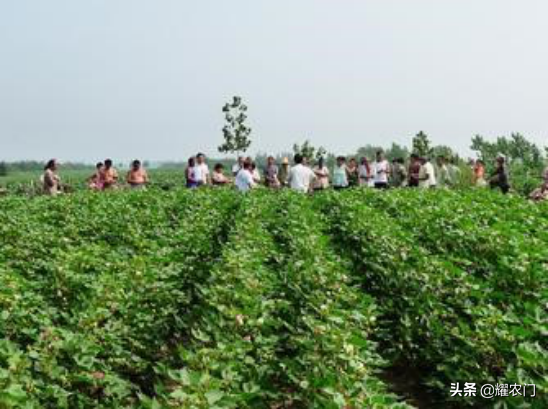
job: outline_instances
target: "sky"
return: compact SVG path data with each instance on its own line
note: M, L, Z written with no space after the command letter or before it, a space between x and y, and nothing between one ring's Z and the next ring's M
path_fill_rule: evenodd
M336 153L350 153L365 145L409 144L413 135L423 129L435 144L446 144L467 155L471 139L476 133L491 138L519 131L540 145L548 145L548 23L548 3L544 0L75 0L0 0L0 160L57 158L62 161L93 161L110 157L120 161L136 158L155 160L183 160L199 151L218 156L217 147L222 141L223 103L240 94L248 106L253 143L251 153L290 151L293 144L307 139Z

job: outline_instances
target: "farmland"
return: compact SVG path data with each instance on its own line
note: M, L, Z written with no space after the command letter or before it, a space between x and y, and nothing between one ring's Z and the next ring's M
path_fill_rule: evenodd
M83 191L54 198L11 196L0 199L0 408L180 408L317 408L481 407L498 404L539 408L548 407L548 273L548 204L532 204L519 197L480 190L446 191L393 190L386 192L359 189L306 196L287 191L258 190L244 196L230 189L183 190L155 188L142 192L117 191L98 194ZM450 385L454 382L484 384L536 384L536 398L505 397L488 400L478 397L450 397ZM427 402L398 383L396 374L415 378L415 388L425 391Z

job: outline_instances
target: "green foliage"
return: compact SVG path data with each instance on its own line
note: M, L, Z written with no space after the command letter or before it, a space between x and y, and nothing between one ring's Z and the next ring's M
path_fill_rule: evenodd
M4 177L8 175L8 168L6 163L4 162L0 162L0 177Z
M456 156L453 151L449 146L441 145L437 145L432 148L432 149L431 153L433 158L439 157L441 156L446 158L449 160L453 159Z
M392 143L392 144L389 148L385 150L385 155L387 159L387 160L391 161L395 159L401 158L405 159L409 157L409 150L406 146L402 146L396 143Z
M547 281L548 260L545 210L517 198L506 197L487 191L477 191L459 195L441 191L418 194L413 191L401 190L387 195L357 191L344 196L334 195L322 207L331 221L332 233L340 240L342 252L352 260L364 289L375 297L386 321L386 331L378 334L386 345L390 345L394 360L420 369L426 383L439 392L441 398L447 399L447 384L472 378L477 383L534 383L541 391L548 388L545 372L548 362L543 307L546 300L545 286ZM543 407L548 403L545 399L528 401L518 398L500 398L500 402L510 406ZM460 405L484 405L478 400L459 401ZM522 347L531 352L530 359L523 359Z
M478 156L486 163L489 171L493 170L495 159L501 155L506 158L509 169L511 186L517 191L526 196L541 183L541 176L545 162L545 158L540 148L533 143L529 141L522 135L518 133L514 133L508 138L504 136L498 138L493 142L486 141L481 135L476 135L472 140L471 149L477 152Z
M370 160L374 160L377 152L380 151L386 151L381 147L368 144L368 145L361 147L357 150L356 157L358 158L365 157L369 159Z
M241 97L235 96L232 102L224 105L223 112L225 115L225 121L226 123L223 129L224 143L218 147L218 151L222 153L237 153L244 152L250 147L251 143L249 137L251 133L251 128L246 125L248 106L244 104Z
M532 204L516 196L504 196L487 190L445 191L396 190L385 192L370 190L329 191L311 197L292 192L261 189L242 195L230 189L162 190L153 188L147 191L81 192L60 197L9 197L0 199L0 408L115 408L282 408L411 407L393 394L378 373L391 364L410 368L440 407L486 406L480 398L452 400L448 393L450 382L537 384L536 401L508 397L496 403L516 407L546 407L548 353L546 326L548 251L548 204Z
M376 158L376 153L380 151L384 152L385 156L387 160L391 161L398 158L407 158L409 155L409 151L407 147L400 145L396 143L392 143L390 147L386 149L382 147L378 146L370 145L369 144L359 148L355 156L358 158L365 157L372 161Z
M481 135L476 135L472 140L471 149L477 152L479 157L487 163L493 163L497 156L502 155L506 158L509 163L517 162L527 167L541 167L543 164L543 156L541 150L533 143L529 141L522 135L518 133L514 133L508 138L504 136L498 138L493 142L486 141Z
M432 156L433 152L430 141L426 133L421 131L412 139L412 152L422 157L428 157Z
M293 154L299 154L306 158L310 160L317 160L321 157L325 157L327 153L326 149L320 146L321 147L316 148L311 144L309 140L305 140L305 142L301 145L295 143L293 146Z

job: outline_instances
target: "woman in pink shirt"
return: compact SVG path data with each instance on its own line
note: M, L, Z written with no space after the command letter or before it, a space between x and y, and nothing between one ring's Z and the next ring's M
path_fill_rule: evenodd
M227 185L230 181L226 176L223 171L224 171L224 166L219 163L215 165L214 170L211 177L212 181L213 186Z
M88 179L88 187L92 190L99 191L103 189L102 177L103 165L103 164L104 163L100 162L96 164L96 170L94 174Z

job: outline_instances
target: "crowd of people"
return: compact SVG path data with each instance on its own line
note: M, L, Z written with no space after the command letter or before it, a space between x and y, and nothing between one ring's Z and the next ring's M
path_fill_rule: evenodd
M121 185L118 172L111 159L107 159L103 162L97 163L94 173L87 179L88 188L95 191L101 191L114 189L118 189ZM43 190L46 195L55 195L59 193L63 190L61 180L58 174L59 163L54 159L52 159L47 162L42 178ZM128 186L133 189L143 189L149 182L148 174L139 160L134 160L131 164L131 168L127 173L125 181Z
M224 185L233 183L239 191L247 191L261 184L274 189L286 187L303 192L310 192L331 188L338 190L359 186L381 189L387 189L391 187L413 187L426 189L435 188L449 188L458 185L461 175L461 169L453 162L442 156L437 157L435 165L428 159L415 154L411 155L407 167L404 158L394 159L391 163L385 159L383 152L378 151L373 162L363 156L359 162L354 158L337 157L335 167L331 170L327 167L323 158L319 158L315 164L311 164L306 157L296 153L291 167L288 157L283 159L279 166L273 156L268 157L266 165L261 174L252 158L239 157L237 162L231 169L232 176L227 178L223 164L216 164L211 176L203 154L190 158L186 170L187 187L195 188L205 185ZM497 161L496 170L487 182L485 178L485 166L481 160L473 162L474 185L481 187L489 185L493 188L498 188L505 194L510 189L504 158L500 157Z
M438 156L434 163L428 158L412 154L407 162L402 158L395 159L390 162L385 158L383 152L379 150L372 161L365 157L360 158L359 163L355 158L337 157L333 169L327 168L324 158L320 158L313 164L305 157L300 154L294 156L292 165L286 156L279 165L273 156L268 157L265 167L260 171L251 157L240 157L231 169L229 174L221 163L216 164L211 173L204 154L200 153L188 159L185 174L186 187L194 189L209 185L213 186L234 185L240 192L246 192L260 185L273 189L288 188L305 193L331 188L339 190L355 187L367 187L381 189L404 187L427 189L456 187L461 179L461 170L457 164L443 156ZM504 157L497 157L493 174L487 176L485 163L481 160L476 160L469 163L472 173L472 184L477 187L490 187L508 193L510 185ZM100 191L119 188L121 184L112 160L108 159L97 164L95 173L88 179L89 189ZM139 160L134 160L124 182L132 189L143 189L150 182L147 173ZM57 194L61 189L61 182L57 172L58 163L51 159L46 166L43 178L44 192L51 195ZM548 167L543 175L544 183L530 195L533 200L548 200Z

